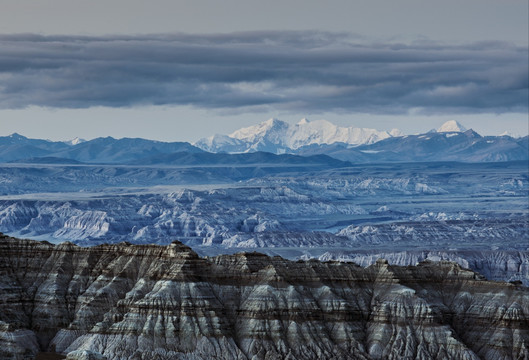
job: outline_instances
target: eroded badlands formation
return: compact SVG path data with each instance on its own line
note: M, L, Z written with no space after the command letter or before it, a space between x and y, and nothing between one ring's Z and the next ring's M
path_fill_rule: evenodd
M427 262L407 267L392 266L381 260L366 268L350 263L307 261L292 262L281 258L252 253L201 258L188 247L176 242L168 246L117 244L82 248L69 243L58 245L1 236L0 241L0 359L29 359L40 351L54 351L64 354L86 350L101 354L109 359L445 359L529 359L529 290L516 284L487 281L480 275L450 262Z

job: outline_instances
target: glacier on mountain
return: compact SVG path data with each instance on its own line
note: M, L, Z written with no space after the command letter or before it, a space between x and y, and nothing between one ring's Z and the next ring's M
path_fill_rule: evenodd
M340 127L326 120L309 121L305 118L293 125L273 118L259 124L237 130L229 135L216 135L199 140L194 145L204 150L214 152L242 152L265 151L279 154L293 151L305 146L340 143L353 146L364 144L370 144L389 137L400 136L400 130L394 129L389 132L366 128Z

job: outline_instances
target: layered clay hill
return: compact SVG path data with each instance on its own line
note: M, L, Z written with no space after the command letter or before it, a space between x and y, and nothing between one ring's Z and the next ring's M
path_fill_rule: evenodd
M256 253L243 253L202 259L188 247L176 242L168 246L117 244L85 248L66 243L59 245L0 236L0 359L30 359L40 352L70 353L70 358L99 358L98 354L109 359L443 359L529 359L529 290L516 284L488 281L478 274L451 262L425 262L409 267L392 266L382 260L367 268L348 263L309 261L294 262Z

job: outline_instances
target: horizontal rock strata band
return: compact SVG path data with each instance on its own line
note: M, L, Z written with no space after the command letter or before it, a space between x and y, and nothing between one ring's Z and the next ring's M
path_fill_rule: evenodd
M392 266L382 259L366 268L350 263L287 260L255 253L244 253L201 258L188 247L177 242L167 246L119 244L82 248L69 243L58 245L1 236L0 241L0 359L27 359L41 351L53 351L64 354L86 350L103 355L109 360L126 359L417 359L517 359L529 357L529 292L527 288L508 283L487 281L480 275L451 262L425 262L409 267Z

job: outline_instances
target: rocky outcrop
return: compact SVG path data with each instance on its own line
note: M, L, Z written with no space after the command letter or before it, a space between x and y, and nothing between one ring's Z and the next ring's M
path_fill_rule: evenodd
M516 240L529 239L529 219L524 216L517 217L490 219L469 219L422 221L405 221L379 224L361 225L351 225L339 231L337 235L347 237L352 245L372 245L391 244L394 248L400 245L423 244L421 245L457 247L457 244L474 244L478 245L485 244L495 245L498 239L503 240L518 239ZM519 247L525 249L529 248L529 242L518 241Z
M529 251L481 250L444 251L434 250L411 250L396 252L381 252L373 250L369 251L328 251L316 258L322 261L334 261L353 262L365 267L372 265L380 258L386 259L390 264L402 266L415 265L425 260L436 261L452 261L457 263L463 267L471 269L480 273L490 280L505 281L521 281L525 286L529 286ZM303 259L308 259L308 256L304 256Z
M521 359L529 357L529 293L526 288L513 284L487 281L480 275L451 262L423 262L416 266L398 267L381 260L366 268L350 263L287 260L255 253L243 253L201 258L188 247L177 242L167 246L119 244L82 248L69 243L57 245L1 236L0 242L0 356L4 359L23 359L42 351L55 351L76 358L80 356L104 357L109 360L126 359L484 359Z

